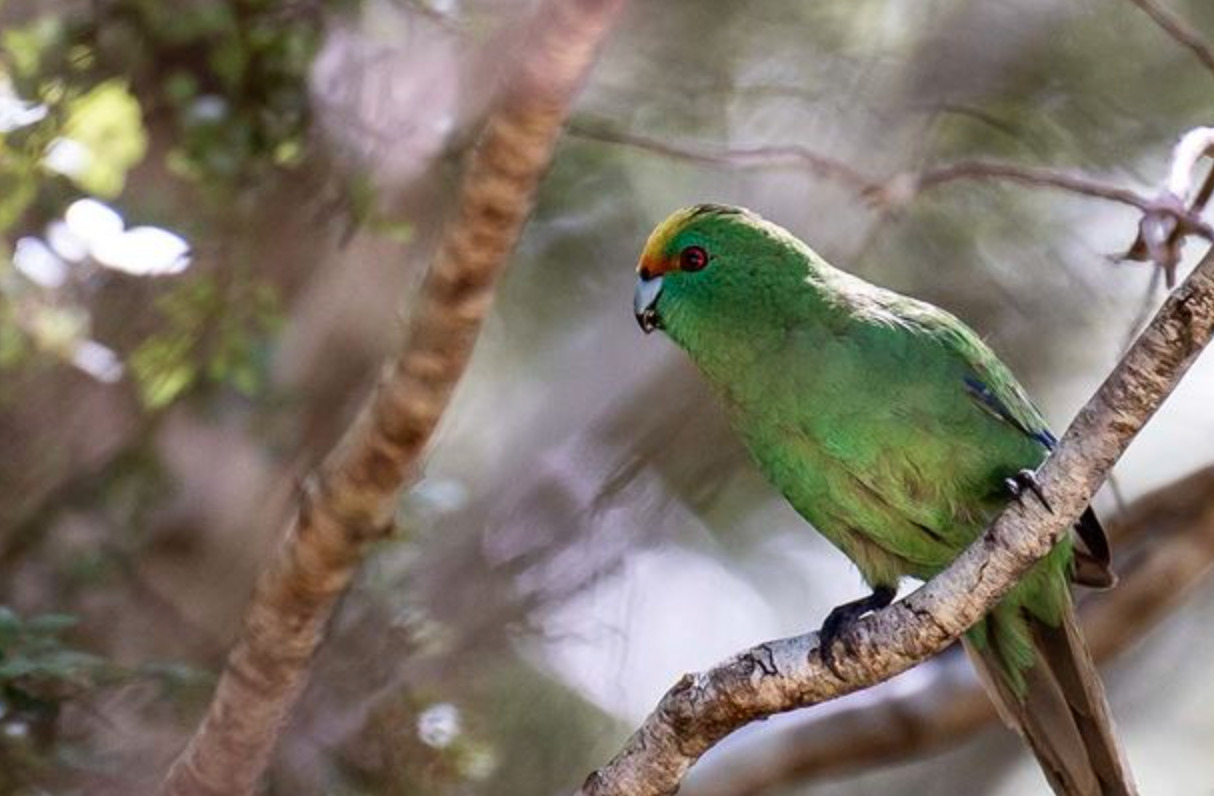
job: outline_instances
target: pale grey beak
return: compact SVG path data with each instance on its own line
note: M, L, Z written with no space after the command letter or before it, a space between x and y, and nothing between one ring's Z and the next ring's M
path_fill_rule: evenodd
M634 313L637 321L643 331L647 334L662 327L661 320L658 314L656 306L662 290L663 279L660 275L649 279L639 277L636 286L634 296Z

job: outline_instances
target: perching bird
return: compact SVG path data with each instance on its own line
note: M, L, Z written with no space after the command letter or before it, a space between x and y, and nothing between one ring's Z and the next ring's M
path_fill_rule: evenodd
M873 594L833 610L823 625L822 651L833 669L833 646L852 620L892 602L901 577L929 579L947 566L1024 486L1036 490L1031 475L1055 445L1054 435L1008 369L968 326L941 309L867 283L831 266L792 234L742 208L701 205L677 211L651 233L639 263L634 310L644 332L660 329L685 350L713 388L763 473L810 523L854 562ZM1053 789L1061 795L1108 796L1136 793L1132 777L1115 737L1103 688L1076 622L1069 584L1112 585L1107 539L1090 508L1077 525L1078 539L1064 538L963 640L1003 718L1027 739Z

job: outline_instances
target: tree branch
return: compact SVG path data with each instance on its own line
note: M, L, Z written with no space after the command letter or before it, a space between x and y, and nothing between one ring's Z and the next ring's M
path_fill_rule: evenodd
M1180 262L1185 239L1193 229L1191 221L1199 219L1214 190L1214 169L1208 172L1202 186L1190 200L1197 163L1214 148L1214 128L1200 127L1188 131L1173 148L1171 167L1166 184L1152 209L1144 211L1136 237L1122 258L1128 260L1151 261L1157 264L1164 274L1166 286L1170 289L1175 286L1176 270ZM1191 222L1185 222L1178 212L1183 212Z
M820 154L803 146L787 145L751 147L723 150L695 149L669 143L665 141L611 128L601 123L580 122L569 125L569 134L585 140L625 147L695 164L733 169L767 169L793 165L821 178L837 182L861 195L877 189L880 185L843 161Z
M284 722L306 682L309 667L335 603L347 587L370 544L390 532L397 493L416 473L417 463L469 359L482 322L490 307L495 285L528 217L538 181L547 167L570 104L624 0L554 0L542 6L525 56L505 88L465 174L458 216L449 228L420 292L403 345L353 426L302 495L297 513L274 561L258 583L241 637L230 656L205 719L161 786L164 794L250 794L264 770Z
M1078 175L1073 175L1047 168L976 159L958 161L906 175L906 179L913 181L913 196L952 182L1002 180L1036 188L1049 188L1130 206L1145 212L1153 208L1154 200L1129 190L1110 185ZM900 179L895 177L891 184Z
M689 796L753 796L775 787L895 762L958 743L994 720L996 711L969 669L962 674L963 655L933 659L928 665L939 668L936 678L926 688L809 719L775 734L760 734L711 759L684 789ZM1214 468L1206 468L1138 499L1109 525L1117 553L1118 588L1081 601L1080 614L1088 646L1097 662L1105 662L1141 641L1159 622L1192 596L1192 592L1209 578L1214 562Z
M1036 561L1046 554L1071 526L1128 445L1178 383L1209 340L1214 326L1214 249L1173 294L1069 428L1055 451L1038 472L1051 512L1034 501L1011 503L994 524L941 574L903 600L856 623L853 650L837 660L840 676L822 663L816 633L766 643L746 651L708 671L683 677L669 692L615 758L585 781L582 796L664 796L674 793L687 770L707 750L739 727L770 715L812 705L882 682L942 650L988 612Z
M1026 187L1052 189L1129 206L1150 215L1169 219L1177 235L1196 234L1214 242L1214 229L1199 218L1200 206L1195 211L1089 178L1043 167L979 159L969 159L912 172L897 174L883 180L869 177L844 162L798 145L782 145L710 150L690 148L592 123L570 125L570 135L590 141L625 147L695 164L732 169L768 169L792 165L820 178L842 184L881 212L903 206L922 193L950 183L993 181L1012 182Z
M1192 52L1209 72L1214 73L1214 52L1202 36L1192 29L1179 17L1153 0L1129 0L1145 13L1165 32L1179 44Z

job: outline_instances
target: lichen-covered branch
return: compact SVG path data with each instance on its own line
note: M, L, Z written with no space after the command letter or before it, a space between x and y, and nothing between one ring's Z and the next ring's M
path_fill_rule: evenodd
M469 359L479 328L489 309L497 279L517 241L573 99L624 0L553 0L542 5L516 73L509 78L465 173L458 212L423 283L403 345L351 429L303 493L297 513L272 565L258 582L241 637L230 656L205 719L163 783L162 792L176 796L207 794L230 796L253 792L290 710L301 691L330 613L369 547L390 529L397 494L416 473L417 463Z
M795 783L891 763L959 743L996 718L995 709L964 661L939 658L928 665L940 668L929 686L909 693L901 693L805 721L774 734L761 734L709 759L680 792L690 796L752 796ZM1088 645L1097 663L1114 657L1144 639L1159 622L1192 596L1194 589L1207 581L1214 567L1214 468L1206 468L1142 497L1109 524L1115 547L1119 587L1082 601L1078 609Z
M991 609L1038 559L1045 555L1069 529L1132 440L1168 396L1208 342L1214 329L1214 253L1209 253L1177 289L1069 427L1057 449L1038 472L1051 512L1034 500L1012 503L988 530L946 570L904 599L859 621L852 632L853 650L836 659L836 672L822 664L816 632L759 645L707 671L685 677L673 687L613 760L586 779L582 796L664 796L675 793L685 773L700 756L736 728L773 714L817 704L888 679L942 650Z

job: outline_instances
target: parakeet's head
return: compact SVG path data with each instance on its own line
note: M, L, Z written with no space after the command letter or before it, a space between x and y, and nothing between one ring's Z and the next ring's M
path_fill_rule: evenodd
M739 336L764 325L779 326L788 308L805 308L798 295L804 292L814 255L790 233L747 210L729 206L703 204L677 210L651 233L640 260L634 300L635 317L645 333L661 328L683 347L692 349L700 337L724 330Z

